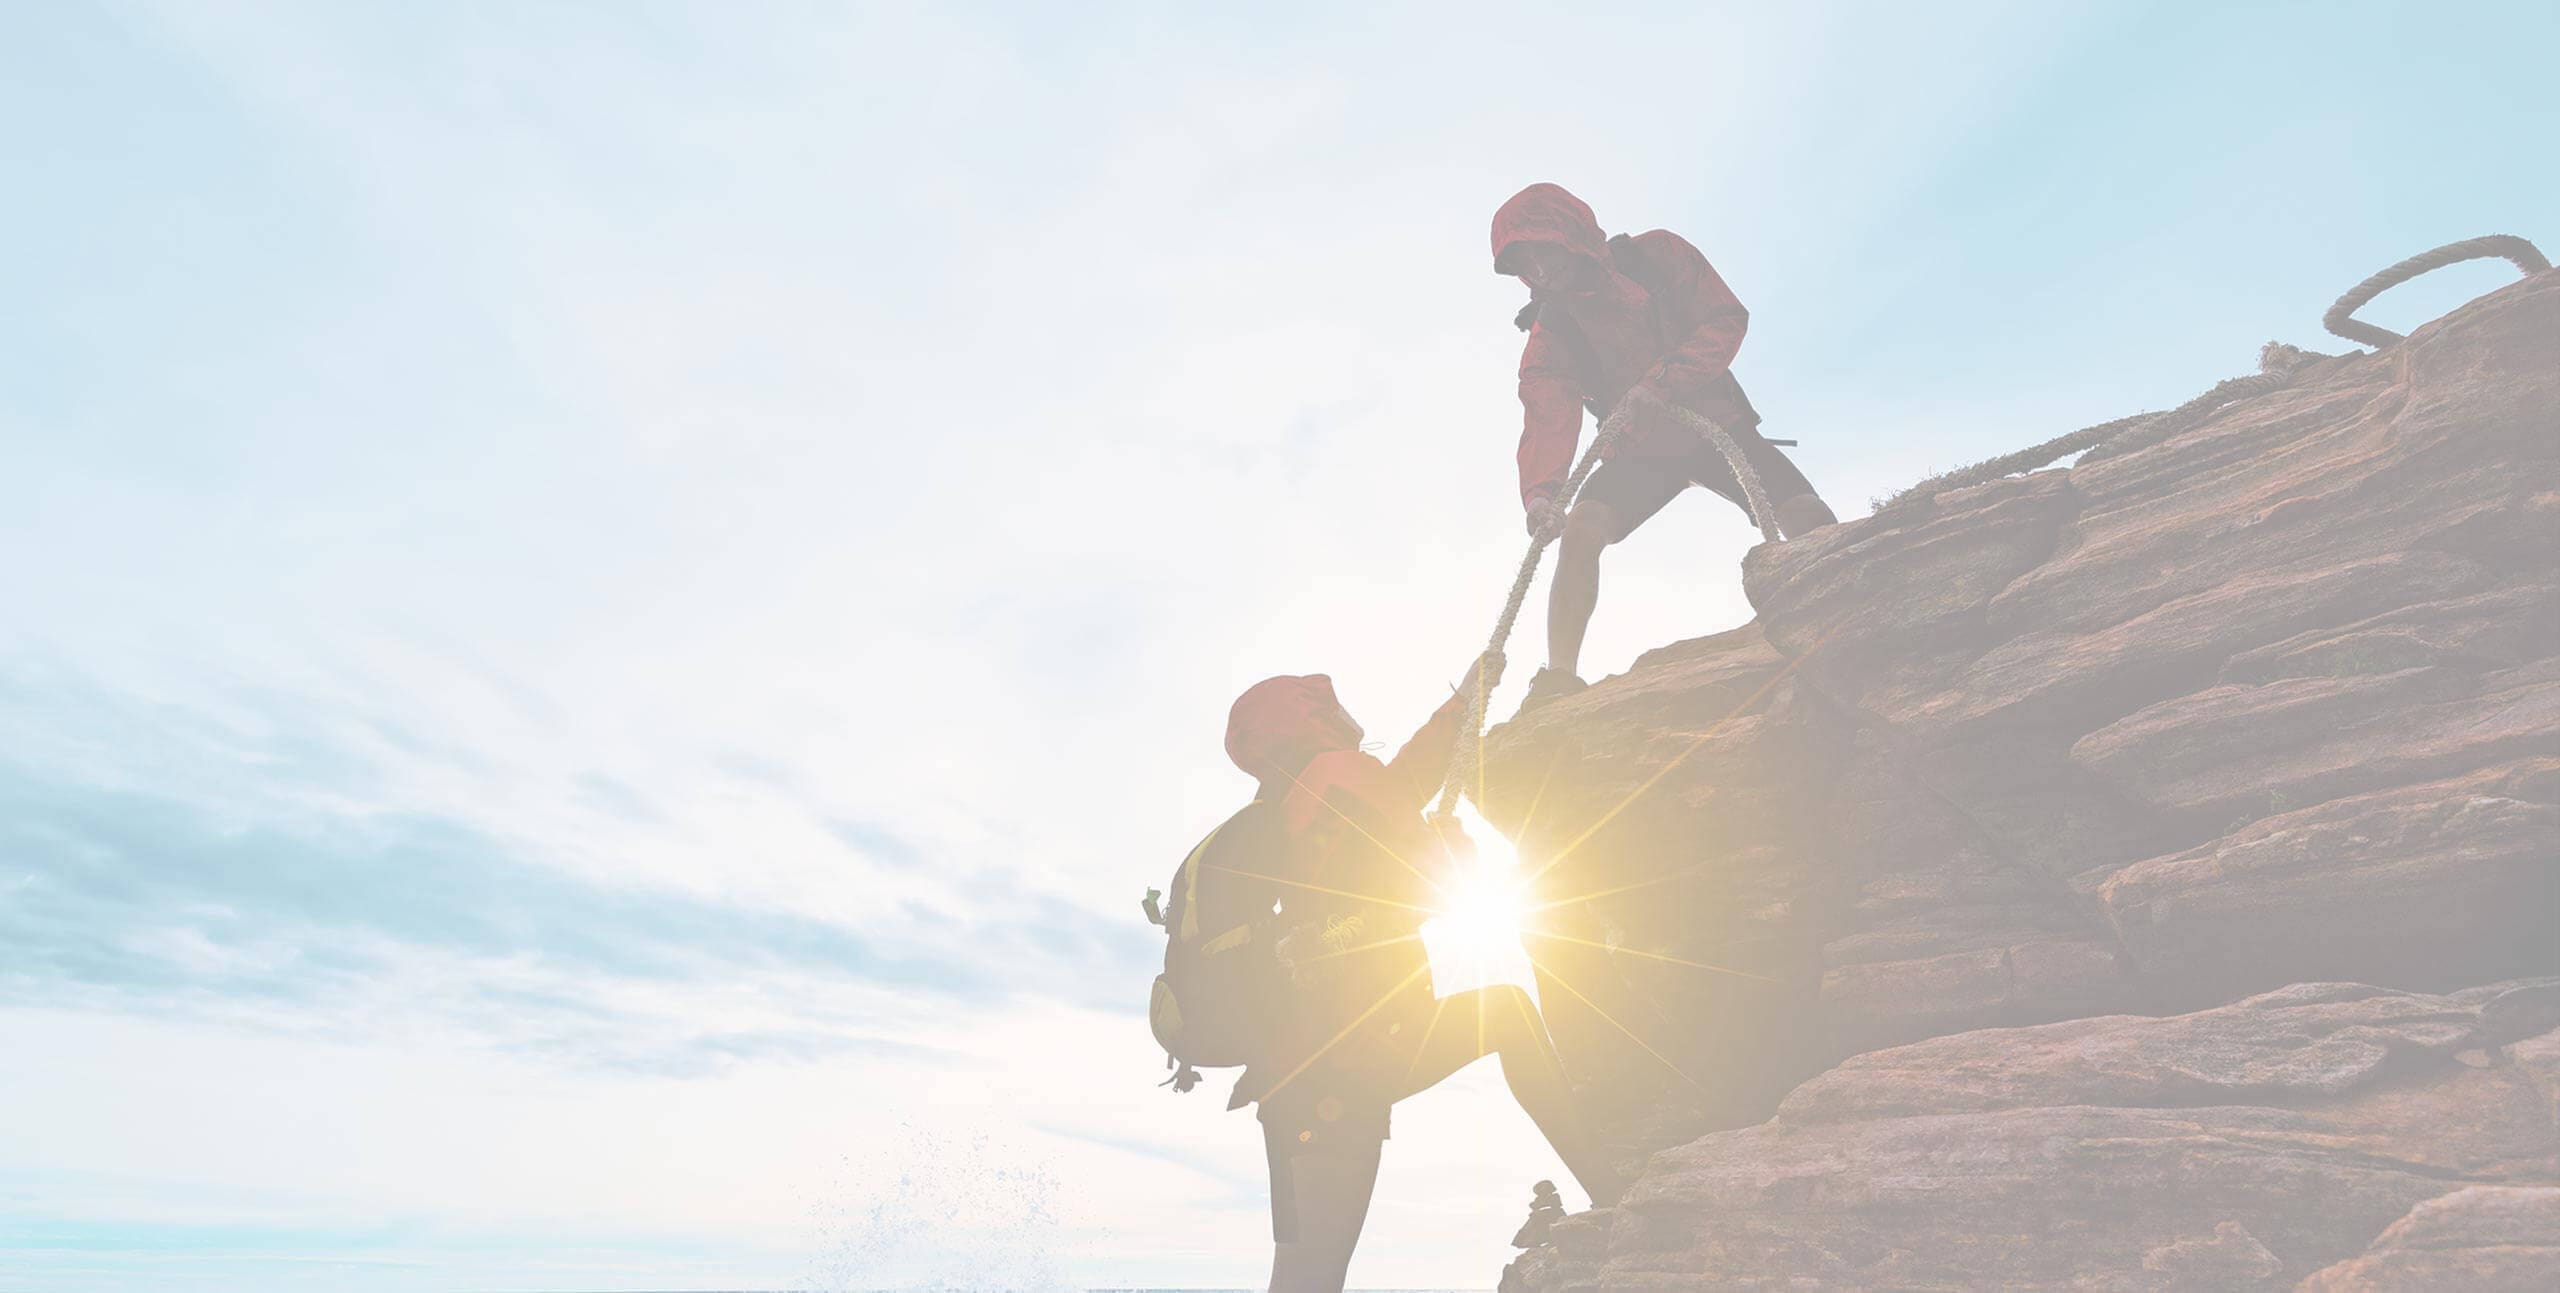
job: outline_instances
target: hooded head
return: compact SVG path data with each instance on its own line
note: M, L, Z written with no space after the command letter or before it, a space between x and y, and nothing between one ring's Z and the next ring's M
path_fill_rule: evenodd
M1364 733L1336 698L1329 676L1319 674L1268 678L1245 691L1232 706L1225 738L1225 749L1238 768L1262 782L1285 781L1299 772L1316 755L1330 751L1357 749Z
M1545 244L1588 260L1606 264L1606 239L1590 208L1564 188L1548 182L1529 186L1502 204L1492 220L1491 237L1496 273L1517 273L1517 249L1525 244ZM1515 259L1506 263L1507 252Z

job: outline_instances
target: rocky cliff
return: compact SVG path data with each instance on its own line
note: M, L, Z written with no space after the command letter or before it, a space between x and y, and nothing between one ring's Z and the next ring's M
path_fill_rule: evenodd
M1908 503L1747 557L1753 625L1648 654L1626 673L1493 733L1484 809L1542 872L1551 928L1532 943L1558 1044L1640 1180L1620 1208L1569 1219L1506 1272L1506 1287L1537 1292L1667 1289L2560 1287L2560 1031L2560 883L2560 273L2545 272L2474 302L2384 350L2315 361L2280 390L2239 401L2160 443Z

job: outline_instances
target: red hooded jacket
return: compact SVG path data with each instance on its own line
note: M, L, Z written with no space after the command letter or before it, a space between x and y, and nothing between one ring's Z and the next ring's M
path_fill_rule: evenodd
M1533 292L1537 313L1518 370L1525 425L1517 453L1523 504L1554 495L1570 472L1586 404L1602 417L1639 383L1663 401L1685 406L1732 430L1751 430L1760 421L1729 369L1747 330L1748 313L1699 250L1675 233L1658 229L1629 239L1659 293L1620 272L1590 207L1556 184L1534 184L1504 203L1493 219L1491 240L1498 272L1507 271L1503 253L1520 243L1541 242L1568 250L1592 266L1572 291ZM1639 410L1611 455L1670 457L1691 452L1699 433L1663 410Z

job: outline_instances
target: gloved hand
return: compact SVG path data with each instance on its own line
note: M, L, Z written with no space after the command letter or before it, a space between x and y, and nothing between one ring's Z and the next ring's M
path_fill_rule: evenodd
M1565 512L1544 495L1531 497L1526 510L1526 526L1529 537L1536 540L1551 541L1561 534L1565 519Z
M1457 691L1463 694L1480 685L1488 691L1499 685L1507 665L1506 657L1500 651L1488 650L1469 663L1457 686Z

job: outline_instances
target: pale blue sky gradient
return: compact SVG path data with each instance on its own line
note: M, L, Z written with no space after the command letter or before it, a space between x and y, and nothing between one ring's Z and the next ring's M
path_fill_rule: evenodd
M2203 390L2275 338L2323 349L2319 311L2373 268L2446 240L2505 230L2560 245L2551 5L1679 5L1567 16L1514 6L1296 6L1285 20L1167 6L130 4L18 6L0 19L0 132L14 183L0 220L0 1107L0 1291L851 1287L987 1271L1105 1285L1248 1285L1266 1260L1257 1130L1210 1091L1171 1097L1140 1016L1157 943L1134 901L1250 789L1218 751L1228 700L1267 673L1329 670L1373 734L1418 722L1477 645L1521 542L1512 478L1517 285L1489 274L1488 215L1531 180L1573 187L1614 231L1669 226L1701 245L1754 312L1737 372L1844 511L1941 469ZM1486 1071L1401 1109L1357 1284L1490 1285L1531 1180L1561 1173ZM1734 569L1752 531L1730 507L1693 495L1612 556L1585 672L1746 619ZM2476 264L2391 295L2369 313L2404 328L2508 277ZM1533 611L1504 705L1535 664Z

